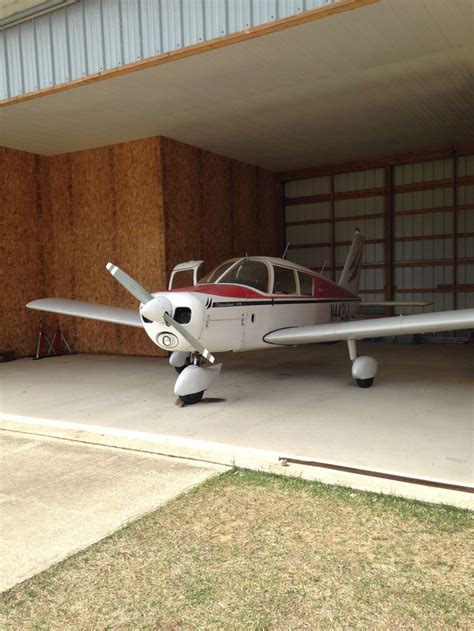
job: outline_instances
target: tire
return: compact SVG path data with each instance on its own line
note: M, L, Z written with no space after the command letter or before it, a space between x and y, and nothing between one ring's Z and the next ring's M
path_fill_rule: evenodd
M201 392L194 393L187 395L179 396L179 399L186 405L190 405L195 404L201 401L202 397L203 397L204 391L199 391Z
M356 379L357 386L361 388L368 388L372 386L374 380L373 376L372 378L366 379Z

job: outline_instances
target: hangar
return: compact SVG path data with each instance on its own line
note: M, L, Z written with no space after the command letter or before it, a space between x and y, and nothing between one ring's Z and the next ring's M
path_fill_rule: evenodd
M247 253L280 256L289 241L288 258L337 280L355 227L367 237L360 295L369 301L418 300L432 302L434 311L474 307L474 52L471 2L371 0L258 0L133 3L79 0L72 2L26 2L24 12L3 16L0 22L0 192L2 199L2 348L24 357L33 353L39 315L24 308L28 301L48 295L133 308L135 302L105 276L104 263L115 260L151 290L164 288L172 268L179 262L203 258L207 272L225 259ZM347 379L337 382L342 355L339 346L281 350L229 359L229 377L220 394L216 390L209 424L209 407L191 411L175 410L163 402L167 362L136 358L162 354L139 330L65 317L60 322L75 351L88 355L2 366L6 379L3 418L69 422L165 436L171 451L186 438L261 450L336 467L382 474L440 483L437 488L459 493L472 484L471 414L472 338L465 332L438 335L435 343L375 346L386 371L377 390L354 394ZM43 316L44 330L54 330L55 317ZM372 315L389 315L393 309L386 306ZM130 385L130 398L122 393Z

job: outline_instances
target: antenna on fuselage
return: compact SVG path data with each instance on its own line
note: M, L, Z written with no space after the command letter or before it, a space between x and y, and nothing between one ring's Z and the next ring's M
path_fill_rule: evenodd
M290 242L287 242L284 252L282 256L282 259L286 259L286 256L289 248Z
M327 262L327 259L326 259L323 264L323 265L321 269L320 275L323 275Z

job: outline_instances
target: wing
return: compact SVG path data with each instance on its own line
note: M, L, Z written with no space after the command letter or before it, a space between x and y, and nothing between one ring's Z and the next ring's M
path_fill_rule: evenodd
M139 328L143 327L138 312L132 309L128 309L65 299L47 298L29 302L26 306L31 309L87 318L107 322L131 326Z
M371 337L383 337L391 335L401 335L417 333L426 333L474 328L474 308L433 313L361 320L287 328L268 333L263 340L271 344L290 345L324 342Z

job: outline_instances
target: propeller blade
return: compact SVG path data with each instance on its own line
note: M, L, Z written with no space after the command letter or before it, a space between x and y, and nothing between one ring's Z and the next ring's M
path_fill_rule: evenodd
M145 304L154 297L132 278L118 267L112 263L109 262L106 266L107 269L118 282L141 303Z
M211 363L215 363L215 357L202 345L200 341L190 334L182 325L177 322L166 313L164 313L163 317L166 323L167 324L174 327L189 343L192 347Z

